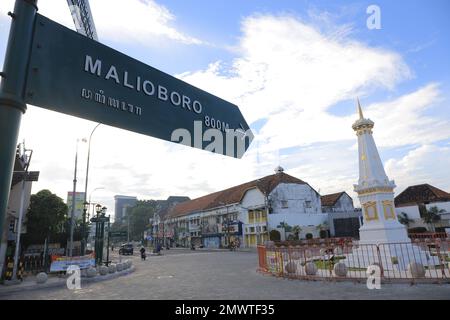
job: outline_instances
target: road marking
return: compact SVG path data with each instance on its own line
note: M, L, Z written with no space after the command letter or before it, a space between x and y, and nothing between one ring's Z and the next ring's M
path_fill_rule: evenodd
M172 278L174 277L172 275L168 275L166 276L158 276L157 279Z

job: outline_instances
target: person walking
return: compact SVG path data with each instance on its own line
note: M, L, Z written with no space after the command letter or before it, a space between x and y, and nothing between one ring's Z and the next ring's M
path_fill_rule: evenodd
M144 261L146 260L146 255L145 253L146 251L143 245L140 250L141 256L141 260Z

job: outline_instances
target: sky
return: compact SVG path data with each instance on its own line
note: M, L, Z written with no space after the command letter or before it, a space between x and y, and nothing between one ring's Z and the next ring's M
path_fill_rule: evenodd
M450 37L450 2L446 0L366 1L248 0L244 1L168 0L91 0L90 4L100 42L156 68L238 105L256 137L242 159L235 159L179 145L105 125L100 125L92 136L88 194L93 202L102 203L112 214L114 206L114 195L136 196L140 199L164 199L171 195L197 197L271 174L279 164L287 173L305 181L322 194L346 191L359 205L353 186L358 180L357 141L351 125L357 119L355 101L359 96L365 116L375 122L374 137L388 176L396 182L396 195L410 185L429 183L450 193ZM30 169L40 171L39 181L33 184L32 193L47 188L65 200L72 186L77 139L88 138L96 123L29 105L22 119L19 137L33 153ZM74 25L66 0L38 0L39 13L72 29ZM8 36L10 20L6 13L13 10L13 1L1 0L0 5L0 61L3 61ZM84 191L87 151L87 143L78 142L78 161L77 191ZM367 9L374 4L380 9L380 28L369 28L373 12Z

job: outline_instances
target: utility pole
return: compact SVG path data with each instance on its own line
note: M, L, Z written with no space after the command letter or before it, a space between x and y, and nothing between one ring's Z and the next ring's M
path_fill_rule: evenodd
M33 37L34 25L37 9L37 0L16 0L13 13L8 13L12 20L4 61L3 69L0 73L2 80L0 86L0 144L1 148L0 159L0 240L3 236L3 231L10 191L18 136L22 114L26 112L25 94L32 95L32 92L25 92L25 85L27 76L27 72Z
M69 256L72 257L73 255L73 242L74 224L75 226L74 219L75 215L76 197L76 193L77 173L77 167L78 147L78 138L77 140L76 148L75 163L74 174L73 185L72 204L71 213L70 224L70 239L69 252Z

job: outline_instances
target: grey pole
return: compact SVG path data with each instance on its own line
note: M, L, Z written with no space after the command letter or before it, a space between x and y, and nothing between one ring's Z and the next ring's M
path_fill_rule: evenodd
M37 0L16 0L14 9L14 13L11 13L12 20L2 73L1 74L2 80L0 86L0 144L2 151L0 154L0 239L2 239L3 228L6 216L6 210L10 192L16 147L21 119L22 114L26 112L26 105L24 101L25 95L27 72L31 49L35 18L37 10Z
M76 201L76 193L77 173L77 167L78 147L78 138L77 140L76 149L75 162L74 175L73 184L72 205L71 215L70 222L70 239L69 252L69 256L72 257L73 255L73 242L74 222L75 211Z
M97 128L101 123L98 123L94 128L91 133L89 138L88 149L87 161L86 172L85 186L84 203L86 203L87 197L88 181L89 171L90 155L91 139L93 134ZM84 212L83 215L83 227L82 248L82 256L83 254L84 256L86 247L87 239L85 227L86 227L86 212Z

